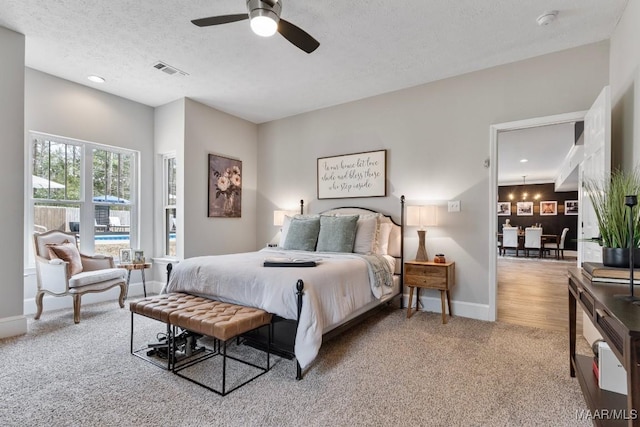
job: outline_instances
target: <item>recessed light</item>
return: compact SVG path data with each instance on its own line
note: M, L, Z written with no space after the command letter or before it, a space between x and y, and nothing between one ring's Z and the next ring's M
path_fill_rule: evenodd
M528 162L528 159L524 158L520 160L520 163L524 163Z
M106 80L102 77L96 75L92 75L88 77L88 81L89 80L96 83L104 83L105 81Z

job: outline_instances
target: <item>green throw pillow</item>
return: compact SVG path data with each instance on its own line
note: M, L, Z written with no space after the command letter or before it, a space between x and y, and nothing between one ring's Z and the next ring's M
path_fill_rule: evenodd
M316 250L320 252L345 252L349 253L353 252L354 243L355 239L357 222L359 217L357 216L320 216L320 228Z
M314 218L306 219L300 218L292 218L282 249L311 251L315 251L318 235L320 228L320 218Z

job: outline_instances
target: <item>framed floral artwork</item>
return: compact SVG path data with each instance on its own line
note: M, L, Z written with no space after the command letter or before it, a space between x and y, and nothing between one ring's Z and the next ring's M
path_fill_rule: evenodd
M218 217L237 218L241 217L242 181L242 161L212 154L208 154L208 217Z
M533 216L533 202L517 202L517 215L520 216Z
M553 215L557 215L557 201L541 201L540 204L540 215L542 216Z

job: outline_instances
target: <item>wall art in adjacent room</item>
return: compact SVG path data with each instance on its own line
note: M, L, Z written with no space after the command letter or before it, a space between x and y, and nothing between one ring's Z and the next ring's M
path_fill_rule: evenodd
M533 216L533 202L517 202L517 215L520 216Z
M542 216L549 215L557 215L557 201L541 201L540 204L540 210L539 214Z

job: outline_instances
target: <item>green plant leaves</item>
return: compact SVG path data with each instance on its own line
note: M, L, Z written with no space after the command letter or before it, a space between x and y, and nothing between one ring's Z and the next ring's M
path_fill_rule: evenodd
M585 187L596 214L600 235L601 245L605 247L620 248L629 247L630 234L629 229L629 220L630 208L625 205L625 196L640 194L640 172L637 168L630 172L616 170L612 172L609 181L601 182L585 181ZM640 205L633 208L634 247L638 247L640 242Z

